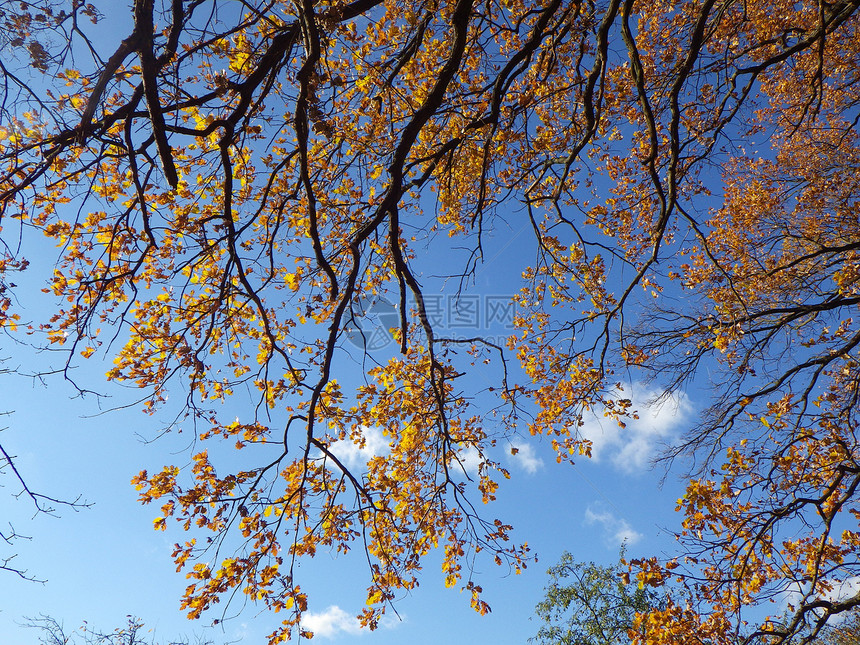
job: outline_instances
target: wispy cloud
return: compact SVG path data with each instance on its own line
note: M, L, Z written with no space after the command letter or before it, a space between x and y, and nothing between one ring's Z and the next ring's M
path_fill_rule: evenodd
M346 466L352 469L363 469L372 457L386 455L389 451L388 441L378 427L363 426L362 431L365 444L361 447L349 437L331 444L328 449Z
M247 638L249 634L248 629L248 623L243 622L233 630L232 641L239 642Z
M606 458L617 468L628 473L644 470L655 456L659 445L670 442L692 414L693 407L688 397L682 393L669 396L660 390L651 388L634 382L621 393L632 401L632 409L638 412L638 419L625 419L626 428L622 428L612 419L592 415L585 419L585 423L579 430L581 435L592 442L592 457L596 462Z
M302 628L313 632L315 637L332 638L342 633L357 635L361 633L361 627L356 617L348 613L336 605L331 605L324 611L319 613L307 612L303 614L301 622Z
M534 474L545 465L543 460L536 455L533 445L524 441L511 443L511 458L517 466L529 474Z
M601 527L604 534L605 541L611 546L615 547L623 543L630 545L637 543L644 535L634 530L632 526L624 519L616 516L609 511L589 506L585 512L585 524L590 526L597 525Z

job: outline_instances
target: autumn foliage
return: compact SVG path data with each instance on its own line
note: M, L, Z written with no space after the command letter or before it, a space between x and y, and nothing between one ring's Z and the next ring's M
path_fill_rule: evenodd
M202 443L190 464L134 477L143 502L161 506L156 529L180 524L191 535L173 554L191 581L182 602L193 618L238 589L286 617L273 642L288 638L306 606L295 563L320 551L366 551L369 577L364 625L374 626L389 603L414 586L427 553L442 548L445 583L467 589L478 612L488 611L469 568L478 552L520 570L528 561L528 548L510 542L510 526L472 504L491 503L505 473L495 451L519 432L546 437L563 463L591 453L578 428L594 410L620 420L635 413L618 382L650 375L670 390L694 385L710 395L710 408L666 458L692 459L694 474L681 501L678 560L639 562L641 583L686 588L684 605L672 600L639 618L638 633L650 643L782 642L815 636L832 617L860 605L860 596L836 593L860 573L857 424L860 331L853 318L860 299L859 2L463 0L317 2L136 0L129 16L103 16L108 7L61 0L33 0L0 8L3 98L0 108L0 325L30 342L65 348L69 365L105 352L115 358L107 378L143 388L148 412L186 396L177 425L197 432ZM485 338L450 338L428 316L427 294L439 285L419 272L428 265L466 288L493 236L515 223L532 231L517 246L522 273L514 331L504 345ZM347 343L367 298L383 296L397 305L396 348L380 357ZM13 277L31 262L56 298L55 314L24 329L14 303ZM337 457L336 441L363 446L370 429L381 431L389 448L355 469ZM792 593L790 617L746 625L746 609ZM56 263L26 256L27 240L36 234L48 236L58 248ZM91 25L114 21L128 36L112 42ZM469 253L453 267L450 238ZM466 453L479 456L476 474L465 466Z

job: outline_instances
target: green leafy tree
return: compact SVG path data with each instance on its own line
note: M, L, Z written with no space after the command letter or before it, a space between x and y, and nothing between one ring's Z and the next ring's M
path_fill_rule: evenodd
M629 643L637 613L645 613L661 604L660 595L653 589L640 586L625 575L627 571L622 552L619 563L609 566L602 566L592 562L578 562L566 551L558 563L548 570L550 580L543 600L536 606L536 613L542 624L532 642L542 645L620 645Z

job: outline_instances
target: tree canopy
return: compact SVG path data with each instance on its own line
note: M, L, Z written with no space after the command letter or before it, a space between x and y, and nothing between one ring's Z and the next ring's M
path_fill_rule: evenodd
M67 352L67 368L98 354L114 357L108 379L142 388L150 413L185 395L176 424L195 431L202 443L189 469L170 466L134 477L142 500L162 506L156 529L175 521L192 534L173 554L192 580L181 603L193 618L237 590L287 617L272 642L288 639L306 605L295 562L323 550L364 549L369 563L365 624L373 627L390 602L413 587L428 552L442 549L445 583L467 589L478 612L488 610L470 567L484 555L519 570L529 562L526 547L512 543L510 525L483 508L507 476L494 450L519 432L547 438L561 463L590 455L581 420L596 411L622 422L635 412L622 384L642 374L671 391L695 384L710 399L699 423L666 456L694 462L682 511L678 559L639 561L642 585L687 584L693 602L667 605L640 618L648 643L729 642L745 619L744 609L797 592L790 620L747 628L747 642L787 643L798 633L810 640L834 617L860 604L860 596L834 593L860 574L857 490L860 480L856 437L860 332L853 316L860 299L858 1L574 0L135 1L129 13L77 0L32 0L0 5L0 236L0 325L11 335ZM517 243L514 329L504 344L482 334L454 335L434 320L430 299L443 286L465 293L496 235L523 226L532 234ZM57 303L49 318L32 321L15 308L15 275L39 271ZM353 341L372 298L389 302L395 350L379 353ZM337 456L336 442L365 446L369 431L381 431L388 447L356 468ZM41 234L57 245L55 261L25 253ZM465 455L477 454L477 473L468 469Z

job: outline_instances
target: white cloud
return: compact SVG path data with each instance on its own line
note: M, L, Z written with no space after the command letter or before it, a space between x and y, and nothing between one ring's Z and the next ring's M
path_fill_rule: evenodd
M389 443L379 428L363 426L362 431L365 443L362 448L349 437L330 444L329 449L344 465L351 469L363 469L372 457L389 454Z
M529 474L534 474L545 465L543 460L535 454L534 448L532 444L523 441L521 442L515 442L511 444L511 457L515 464Z
M860 591L860 576L851 576L840 581L833 581L833 588L826 592L819 594L819 598L832 602L844 601L857 595ZM802 590L799 585L795 584L793 589L789 589L782 593L782 606L784 611L794 611L804 600L804 596L808 591L808 586ZM842 622L848 617L848 613L839 613L827 619L829 624L837 625ZM812 600L807 597L806 602Z
M307 612L302 615L301 627L314 633L315 637L332 638L341 633L346 633L356 635L361 633L361 628L358 619L335 605L331 605L324 611L319 613Z
M619 427L615 420L593 414L586 418L584 424L579 430L581 437L592 441L592 457L596 462L606 458L616 467L628 473L644 470L656 455L659 445L671 442L680 426L684 424L694 410L686 394L667 395L663 392L638 383L634 383L618 394L633 401L631 410L638 412L638 419L624 419L626 428Z
M851 576L834 585L834 588L828 593L823 595L824 598L831 601L843 601L855 596L860 592L860 576Z
M458 470L465 471L467 476L472 476L477 474L480 465L483 461L477 449L473 446L465 446L462 444L458 444L456 459L449 459L449 468L452 467Z
M305 612L302 616L300 628L313 632L315 637L332 639L342 634L349 634L362 636L368 632L360 626L359 620L336 605L331 605L323 612ZM383 616L379 623L379 627L386 629L393 629L404 618L396 619L389 616Z
M585 524L591 526L596 524L601 526L603 530L606 542L612 546L616 546L625 543L629 546L638 542L644 536L635 530L625 519L617 517L610 512L605 510L594 509L591 505L585 510Z

